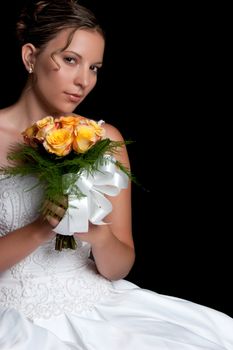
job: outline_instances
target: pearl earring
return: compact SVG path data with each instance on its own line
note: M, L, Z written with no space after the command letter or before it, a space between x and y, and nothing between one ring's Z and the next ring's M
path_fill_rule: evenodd
M30 75L33 71L33 69L32 64L29 68L29 70L28 71Z

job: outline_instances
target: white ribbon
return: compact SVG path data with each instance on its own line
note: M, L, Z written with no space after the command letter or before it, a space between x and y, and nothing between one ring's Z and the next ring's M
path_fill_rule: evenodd
M76 232L88 232L89 221L94 224L106 224L101 220L112 211L112 204L104 195L114 196L118 195L120 191L128 186L128 176L115 165L115 159L111 156L105 155L103 164L92 175L86 171L82 171L81 175L71 173L63 175L63 193L68 196L68 207L63 218L60 222L54 229L55 232L65 235L72 235ZM71 187L66 185L72 183ZM81 192L83 196L77 194Z

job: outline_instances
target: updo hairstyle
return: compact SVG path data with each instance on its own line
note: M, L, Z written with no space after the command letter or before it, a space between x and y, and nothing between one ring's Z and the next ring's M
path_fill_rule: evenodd
M104 33L92 11L79 4L74 0L49 0L35 1L29 0L27 6L22 11L19 17L19 19L16 25L16 33L20 46L21 46L27 43L32 43L37 48L41 49L63 29L70 28L73 30L68 38L67 47L71 41L74 33L77 29L87 29L97 31L104 37L105 37Z

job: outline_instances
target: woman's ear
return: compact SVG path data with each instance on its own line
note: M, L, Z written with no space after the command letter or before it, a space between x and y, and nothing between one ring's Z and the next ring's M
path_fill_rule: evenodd
M29 73L33 73L36 56L36 52L37 50L33 44L29 43L28 43L24 45L23 44L21 53L22 55L22 60L26 69Z

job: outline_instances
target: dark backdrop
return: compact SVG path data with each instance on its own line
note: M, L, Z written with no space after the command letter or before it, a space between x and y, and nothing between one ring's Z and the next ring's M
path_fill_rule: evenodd
M205 29L205 15L192 5L180 7L166 3L162 6L146 0L137 6L134 1L83 1L81 3L89 7L97 14L107 34L107 43L104 66L95 89L77 111L81 114L112 123L120 129L124 137L136 141L128 147L133 172L143 187L133 186L133 225L136 250L136 262L127 279L142 287L161 293L188 299L217 309L233 316L230 234L232 231L230 217L231 213L226 194L229 188L226 184L226 177L215 161L217 152L213 145L217 135L213 135L213 119L206 102L209 92L206 55L208 36ZM1 80L0 107L7 106L16 99L24 79L24 74L19 72L22 67L13 36L15 18L19 7L24 1L5 2L6 10L1 9ZM3 18L7 23L3 24Z

